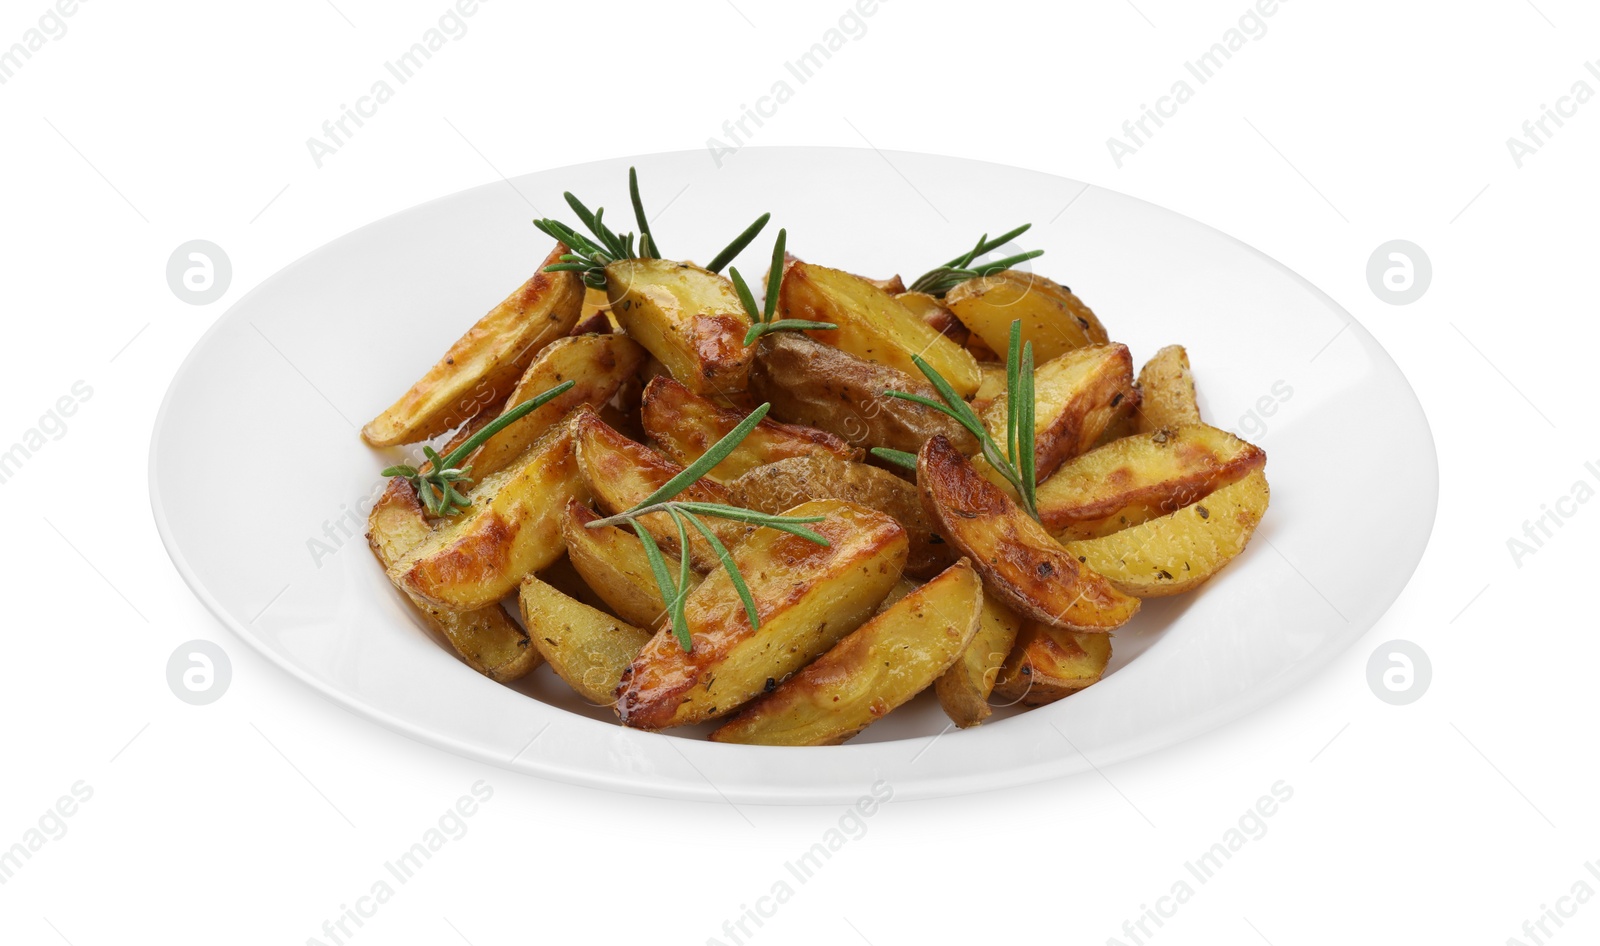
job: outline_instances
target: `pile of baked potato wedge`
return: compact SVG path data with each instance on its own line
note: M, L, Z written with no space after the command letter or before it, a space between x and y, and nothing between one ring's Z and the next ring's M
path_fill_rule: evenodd
M982 724L994 707L1046 705L1098 682L1111 659L1112 635L1136 617L1143 599L1194 591L1243 551L1269 503L1263 450L1203 422L1185 349L1164 347L1140 370L1085 303L1063 285L1018 269L977 273L937 295L788 257L767 282L780 317L829 327L765 332L746 343L754 321L744 285L687 261L624 257L581 273L559 243L528 281L477 323L361 434L370 446L419 461L422 444L438 439L445 454L536 393L562 390L493 434L464 460L460 507L434 516L413 478L393 476L370 513L368 541L388 577L418 614L473 670L507 684L546 665L587 702L612 707L622 725L651 730L715 721L712 741L776 745L836 745L928 689L958 727ZM972 430L937 408L931 367L1002 445L1008 442L1007 340L1014 330L1031 346L1036 519L986 459ZM666 510L617 521L694 465L764 403L771 410L706 474L678 489L677 499L808 521L813 537L724 517L687 532ZM682 583L659 584L659 556L683 561Z

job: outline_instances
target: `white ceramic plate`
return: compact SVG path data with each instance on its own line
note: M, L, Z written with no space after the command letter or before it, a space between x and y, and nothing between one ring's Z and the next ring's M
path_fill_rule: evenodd
M1210 729L1291 690L1367 630L1397 597L1423 552L1437 506L1437 461L1422 408L1396 365L1365 330L1323 294L1262 254L1196 222L1137 200L1042 173L935 156L845 149L743 149L720 168L702 151L568 167L474 188L394 215L339 239L282 270L233 306L202 339L176 375L155 425L149 473L156 522L175 564L199 598L244 641L333 701L438 748L531 774L630 792L765 803L850 801L884 778L901 798L963 793L1060 776L1144 754ZM1198 594L1152 601L1115 639L1115 660L1105 681L1058 704L954 732L927 693L841 748L748 748L620 728L604 709L584 706L544 667L514 690L468 670L414 618L364 547L364 517L393 453L368 450L356 431L426 369L457 335L529 275L549 244L528 222L537 214L571 218L560 193L569 189L627 219L626 168L636 163L664 252L704 260L764 209L776 222L747 252L742 271L760 273L779 224L796 254L866 274L910 276L965 249L980 234L1034 221L1025 243L1048 251L1036 268L1074 287L1139 361L1171 341L1189 347L1207 419L1267 448L1273 504L1248 551ZM1361 497L1361 517L1345 509L1347 498Z

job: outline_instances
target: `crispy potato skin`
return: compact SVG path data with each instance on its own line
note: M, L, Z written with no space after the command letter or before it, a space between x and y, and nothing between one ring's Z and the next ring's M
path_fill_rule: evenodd
M977 390L979 379L975 359L959 345L939 333L889 293L856 275L799 261L787 270L780 289L779 306L781 317L836 324L837 329L807 331L811 337L873 363L882 364L915 377L922 377L911 356L919 355L934 368L965 398Z
M592 412L580 409L574 418L577 466L596 504L608 515L617 515L637 505L684 469L650 448L624 437ZM638 519L664 549L676 555L681 549L677 527L666 512L648 514ZM700 479L674 497L679 500L728 504L727 489L715 481ZM713 548L697 530L688 531L693 566L703 573L719 566L719 560ZM750 531L746 525L730 520L709 517L703 520L725 546L732 546Z
M1109 340L1106 331L1092 311L1067 288L1042 276L1008 269L993 275L975 278L959 284L946 294L945 305L993 352L1003 353L1008 350L1011 322L1022 320L1022 341L1033 343L1037 363L1043 363L1078 347L1106 344Z
M1122 593L1142 598L1173 595L1193 590L1215 575L1244 549L1269 505L1270 491L1264 472L1258 469L1233 484L1220 488L1199 501L1167 515L1102 537L1068 542L1065 546L1072 555L1081 557Z
M827 547L765 526L730 551L749 588L761 623L754 630L726 570L717 569L688 597L684 608L693 649L685 653L668 625L662 627L623 675L615 708L621 721L632 728L655 729L688 724L726 715L810 662L868 619L901 575L907 545L904 530L889 517L854 504L827 500L801 504L788 512L794 516L825 515L825 520L808 526L829 540Z
M1038 487L1038 506L1041 522L1060 541L1100 537L1173 512L1264 467L1266 452L1226 432L1204 425L1193 424L1127 437L1098 448L1071 461Z
M700 395L735 394L746 389L752 353L742 342L750 324L730 280L690 264L666 260L619 260L606 267L610 313L624 330L662 362L676 379Z
M587 528L587 524L601 518L584 504L574 501L568 504L562 523L568 556L583 581L622 619L638 627L653 628L665 614L665 604L637 535L631 531L613 526ZM697 586L701 579L700 573L691 572L691 583Z
M568 380L575 381L574 387L495 434L468 459L475 477L482 478L505 468L541 435L582 404L600 411L627 380L637 376L648 354L641 346L622 334L595 334L558 339L542 350L505 401L506 411Z
M567 248L558 243L531 278L481 319L459 339L434 366L389 408L366 425L361 436L371 446L384 447L417 442L440 435L480 412L502 402L544 345L569 333L579 318L585 291L579 275L569 272L545 273L544 266L556 263Z
M1035 622L1026 622L1000 671L993 692L1005 700L1029 706L1039 706L1054 702L1099 681L1110 659L1112 647L1111 635L1068 631Z
M951 311L944 305L943 301L927 293L901 291L895 295L895 299L919 317L926 324L940 334L949 338L956 344L964 347L970 335L969 331Z
M450 611L424 601L401 587L402 591L429 627L442 635L471 668L499 682L511 682L536 669L543 661L538 651L530 646L529 636L512 621L497 603L473 611ZM415 491L404 478L393 477L369 515L368 543L378 561L386 570L407 552L429 537L432 531Z
M720 407L712 401L699 396L671 378L659 377L652 379L644 392L640 416L644 431L670 458L687 467L746 418L750 412ZM836 435L805 425L784 424L765 417L723 461L706 474L719 481L730 481L752 469L784 459L817 454L858 461L864 454Z
M632 626L568 596L531 574L523 580L518 594L519 609L535 647L555 672L583 698L596 705L610 706L623 671L651 638L650 632Z
M959 657L935 682L935 691L940 704L952 721L962 728L970 728L986 720L993 712L987 699L994 688L1001 667L1012 650L1021 626L1021 619L989 594L984 593L978 628L972 640Z
M916 578L930 578L949 567L958 557L954 549L937 534L921 503L914 485L883 469L822 454L786 459L750 470L728 486L732 503L776 515L806 500L835 499L856 503L894 518L907 532L910 546L904 572Z
M875 364L793 332L775 332L758 341L756 361L750 376L751 392L757 397L772 404L772 413L783 420L830 431L856 447L881 446L913 453L934 435L944 435L962 449L977 450L977 441L959 423L939 412L915 403L883 396L882 391L891 389L918 394L937 400L937 392L922 379L879 364Z
M794 746L838 745L927 688L960 657L978 631L983 595L981 579L964 559L873 618L775 690L752 703L710 736L714 742Z
M1186 350L1180 345L1170 345L1159 350L1140 370L1138 380L1144 398L1138 417L1138 432L1152 432L1163 428L1202 423L1193 376Z
M1113 419L1136 408L1140 395L1133 382L1131 354L1123 344L1077 348L1038 366L1035 373L1035 451L1037 478L1042 481L1064 462L1092 448ZM981 418L997 443L1005 444L1008 395L1002 390L985 410Z
M560 529L561 512L570 498L588 499L588 488L577 468L571 424L564 423L549 431L506 469L480 482L468 495L472 507L446 523L389 568L390 576L398 585L438 607L461 611L488 607L511 593L525 575L550 565L565 551Z
M1020 510L1007 494L987 480L944 438L935 438L922 448L918 463L918 484L924 507L946 539L971 560L991 593L1021 616L1072 630L1106 632L1125 624L1139 608L1139 599L1124 594L1056 542L1042 526Z

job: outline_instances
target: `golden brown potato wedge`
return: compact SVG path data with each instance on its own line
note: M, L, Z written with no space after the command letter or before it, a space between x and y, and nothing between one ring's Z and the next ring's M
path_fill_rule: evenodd
M1175 511L1264 467L1267 455L1261 449L1226 432L1204 425L1193 424L1127 437L1075 458L1038 486L1037 503L1041 522L1060 541L1104 536Z
M642 347L623 334L593 334L556 340L540 352L503 405L506 411L568 380L576 382L572 388L496 433L468 459L474 476L480 479L506 467L550 428L581 404L600 411L628 379L636 376L648 355Z
M565 550L559 525L562 512L570 498L588 499L588 488L577 468L572 424L564 422L549 431L507 468L483 480L469 492L470 507L446 523L389 567L390 578L400 586L439 607L462 611L486 608L512 593L525 575L551 565Z
M500 682L510 682L526 675L543 662L539 652L530 646L529 637L497 603L472 611L450 611L423 600L401 588L426 624L445 638L467 664L475 670ZM375 556L386 571L408 551L429 537L432 531L416 493L407 480L395 476L369 514L367 540Z
M558 243L533 276L481 319L448 349L444 356L394 404L366 425L361 435L370 446L383 447L412 443L433 438L503 401L541 349L550 342L568 334L579 318L585 289L577 273L568 272L545 273L544 266L556 263L568 248Z
M629 336L641 344L666 366L673 377L697 393L706 395L739 393L745 389L752 353L743 343L750 324L730 280L688 263L666 260L625 259L606 266L607 290L612 314Z
M826 519L808 526L829 541L828 546L763 526L730 551L752 595L760 621L754 630L727 571L719 568L688 596L684 607L693 650L683 651L669 623L661 628L623 675L615 710L625 725L649 730L684 725L726 715L794 673L866 621L900 577L907 546L904 530L889 517L850 503L828 500L800 504L786 514L796 517L823 515Z
M1140 370L1138 380L1143 396L1138 418L1138 431L1151 432L1163 428L1202 423L1197 401L1196 389L1186 350L1177 344L1161 348Z
M650 448L626 438L588 410L580 409L574 420L577 465L597 505L608 515L617 515L639 504L684 469ZM682 551L677 526L667 512L651 513L638 519L664 549L674 554ZM726 488L713 480L700 479L673 497L678 500L724 504L729 502ZM692 528L688 530L693 566L703 573L719 566L719 558L702 534ZM750 531L748 526L728 519L706 518L704 522L725 546L730 546Z
M1020 616L1072 630L1106 632L1125 624L1139 608L1139 599L1119 592L1110 582L1054 541L1044 527L1023 512L1006 493L985 479L948 441L937 437L923 447L918 460L918 483L924 507L947 540L972 561L990 592Z
M714 742L793 746L837 745L847 740L930 685L957 660L977 632L983 595L981 579L964 559L860 627L775 690L752 703L710 735Z
M757 344L757 359L751 373L751 393L772 405L773 415L787 422L807 425L834 433L853 445L863 447L881 446L913 453L933 435L942 434L962 449L977 450L977 440L954 419L922 405L882 395L885 390L898 390L938 400L937 392L920 376L911 376L887 366L872 363L797 333L784 331L765 335Z
M1079 347L1106 344L1110 339L1094 313L1068 289L1042 276L1014 270L968 280L951 289L945 297L945 305L994 352L1002 353L1008 350L1011 324L1019 319L1022 323L1021 340L1033 343L1037 363L1042 363Z
M1213 576L1244 549L1269 505L1270 493L1264 472L1259 469L1236 482L1216 490L1198 502L1161 517L1103 537L1066 542L1067 551L1100 573L1123 594L1144 598L1173 595L1192 590Z
M610 302L605 289L586 286L584 300L578 325L574 329L572 334L603 334L620 330L620 327L610 312Z
M665 605L639 538L632 530L612 526L586 527L600 517L584 504L575 501L569 503L562 524L569 559L585 583L623 620L642 628L654 628L665 613ZM691 585L699 585L701 574L691 571Z
M1069 631L1036 622L1027 622L1019 634L1012 650L1001 669L993 693L1009 702L1032 706L1046 705L1099 681L1110 659L1112 646L1111 635Z
M907 292L906 287L900 275L897 274L886 279L865 279L872 285L893 295Z
M915 314L926 324L958 345L965 346L970 333L955 315L944 305L943 301L929 294L921 292L901 292L895 295L895 299Z
M794 264L783 277L779 298L780 317L836 324L838 329L810 331L807 335L870 362L885 365L918 378L923 378L911 357L918 354L965 398L977 390L979 378L975 359L959 345L939 333L889 293L856 275L803 262Z
M906 530L910 542L905 572L916 578L931 578L952 564L958 557L953 548L938 535L922 506L915 485L884 469L819 453L812 456L790 458L753 469L729 484L730 500L736 505L776 514L808 500L827 499L846 500L891 516Z
M709 399L701 397L673 379L659 377L651 380L643 395L641 418L644 431L667 455L684 466L690 465L749 416L749 412L720 407ZM724 460L707 474L711 479L727 482L759 466L794 457L828 455L845 460L860 460L864 451L851 446L835 434L804 425L786 424L765 417Z
M989 594L985 592L977 632L955 663L935 681L935 692L942 707L953 722L960 727L967 728L980 724L993 713L988 700L994 688L1001 667L1012 650L1021 626L1021 619Z
M1037 480L1045 480L1060 464L1090 449L1114 418L1134 409L1140 395L1133 382L1131 357L1125 345L1113 344L1075 349L1038 366L1035 375L1035 459ZM997 444L1006 444L1008 395L1003 391L995 397L981 417Z
M607 706L613 704L616 689L623 672L651 637L650 632L630 625L569 596L531 574L522 581L518 598L520 611L535 647L555 672L583 698L593 704Z
M1004 364L985 362L980 362L979 367L981 379L979 389L974 395L970 403L973 410L981 415L994 403L995 399L1005 393L1007 384L1007 370Z

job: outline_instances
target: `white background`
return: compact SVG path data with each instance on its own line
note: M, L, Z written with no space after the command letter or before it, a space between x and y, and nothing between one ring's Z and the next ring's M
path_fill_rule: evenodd
M1592 410L1599 103L1585 105L1519 170L1505 142L1579 80L1600 49L1600 13L1574 0L1316 4L1293 0L1120 169L1105 146L1247 10L1244 0L1108 0L1046 5L891 1L754 135L753 145L818 144L939 152L1041 169L1129 193L1208 222L1287 263L1349 309L1398 359L1428 411L1441 459L1442 498L1433 543L1406 593L1374 631L1298 694L1184 747L1082 777L975 797L890 805L745 942L904 944L955 941L1135 942L1121 928L1186 877L1196 892L1146 943L1504 943L1570 891L1599 852L1590 756L1596 623L1590 602L1600 513L1582 504L1540 551L1515 563L1506 542L1600 466ZM847 11L845 1L484 5L455 39L319 170L304 145L448 9L444 0L297 0L252 8L212 3L117 4L93 0L1 87L0 247L7 368L0 383L0 443L11 444L80 379L95 393L1 490L9 529L0 557L9 603L0 688L5 758L0 784L0 847L10 846L80 779L94 795L0 890L0 939L31 943L305 943L358 897L478 779L495 793L454 840L347 942L496 944L622 939L702 944L787 875L782 868L838 822L841 810L678 803L595 792L513 775L423 747L337 709L254 656L194 601L163 553L148 510L145 459L152 419L168 379L198 336L236 298L288 262L364 222L473 184L603 157L702 147ZM210 707L179 703L164 679L168 654L192 638L212 638L233 658L232 689ZM168 254L196 237L218 242L234 262L232 289L209 307L178 301L164 278ZM1417 641L1433 659L1432 687L1411 706L1387 706L1367 688L1367 657L1395 637ZM1388 306L1367 286L1367 256L1393 238L1414 240L1433 259L1434 284L1418 303ZM1201 886L1183 871L1279 779L1294 796L1214 879ZM0 48L22 38L47 4L8 0L0 14ZM1543 941L1594 942L1600 906L1561 902L1577 913ZM1362 495L1327 496L1360 517Z

